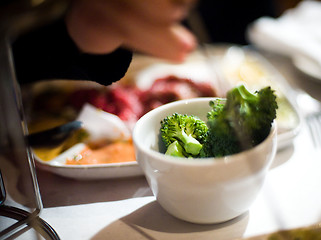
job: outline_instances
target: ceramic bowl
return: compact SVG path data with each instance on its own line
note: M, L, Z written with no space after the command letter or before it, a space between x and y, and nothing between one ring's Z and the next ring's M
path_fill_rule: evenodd
M167 116L176 112L182 114L195 115L206 121L206 114L210 110L209 101L214 98L193 98L195 99L177 101L159 107L151 111L142 117L137 123L133 131L133 139L136 151L136 158L145 175L151 189L160 205L169 213L178 218L189 222L203 224L208 224L224 222L232 219L244 213L248 210L258 194L263 184L270 165L275 156L277 145L276 125L273 123L270 134L262 143L251 149L237 154L219 158L201 158L191 159L168 156L164 154L163 144L160 138L160 121Z

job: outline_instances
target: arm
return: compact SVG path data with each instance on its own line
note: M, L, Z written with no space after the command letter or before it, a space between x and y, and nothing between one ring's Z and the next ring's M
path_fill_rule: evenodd
M14 42L12 48L17 78L20 83L25 84L40 80L55 79L92 80L104 85L108 85L124 76L133 56L131 51L119 48L108 54L94 54L82 53L71 39L67 31L63 19L56 22L22 36Z
M178 23L186 16L189 7L193 4L194 0L152 0L77 0L72 2L71 6L64 19L21 37L13 45L13 50L18 79L20 82L27 83L37 80L48 79L79 79L92 80L107 85L120 79L126 72L131 60L132 55L129 49L174 61L182 61L188 52L194 48L195 42L194 36Z

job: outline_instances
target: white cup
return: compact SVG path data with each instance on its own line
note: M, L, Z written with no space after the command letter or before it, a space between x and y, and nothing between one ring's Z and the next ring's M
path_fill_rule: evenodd
M211 109L208 102L214 98L194 98L194 99L178 101L164 105L153 110L142 117L137 123L133 132L133 137L136 153L136 158L144 173L151 189L160 205L168 212L178 218L190 222L202 224L208 224L224 222L234 218L244 213L248 210L258 194L262 186L270 165L275 156L277 145L277 136L275 123L273 123L271 131L268 137L261 143L252 149L236 154L220 158L207 158L191 159L168 156L160 152L161 145L160 132L160 121L176 112L182 114L195 115L206 121L206 114Z

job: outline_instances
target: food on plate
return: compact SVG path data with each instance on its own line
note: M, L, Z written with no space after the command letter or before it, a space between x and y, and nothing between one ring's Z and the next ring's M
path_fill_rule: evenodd
M63 152L65 151L63 144L62 144L58 146L53 148L33 148L33 153L38 157L44 161L49 161L53 159Z
M189 116L175 113L171 116L167 116L161 123L160 133L167 150L165 154L174 156L193 157L220 157L234 154L251 148L262 142L268 135L271 129L272 123L276 117L276 111L278 107L275 94L271 87L266 87L254 93L249 92L243 84L228 91L226 99L222 99L218 98L210 102L212 109L207 115L207 123L206 123L194 116Z
M216 97L217 95L216 91L210 83L206 82L197 82L187 78L182 78L172 75L170 75L163 78L156 79L150 88L141 95L141 100L145 107L145 113L155 108L164 104L178 100L200 97Z
M33 151L37 156L38 157L44 161L49 161L53 159L71 147L78 143L83 142L88 140L89 136L88 132L84 129L82 128L76 131L62 143L59 146L55 147L45 147L33 148Z
M137 120L147 112L159 106L173 101L197 97L216 97L216 92L213 86L206 82L196 82L187 78L181 78L171 75L163 78L155 79L151 87L145 90L139 89L136 85L132 84L115 83L108 87L98 86L92 86L87 88L65 87L61 86L53 87L49 86L41 92L35 96L33 103L31 117L34 118L40 117L42 121L45 114L46 122L48 118L54 118L65 119L66 122L74 120L78 113L86 102L102 110L116 115L122 120L129 125L133 125Z
M216 96L214 88L208 83L198 83L186 78L181 78L171 75L164 78L156 79L150 88L146 90L142 90L133 85L115 84L105 89L104 93L98 89L83 90L83 89L73 92L70 97L72 106L79 108L87 102L98 108L110 113L117 115L121 119L126 122L135 122L147 112L159 106L173 101L196 97L205 97Z
M33 151L36 156L43 161L49 161L54 159L59 156L61 158L60 154L64 153L66 150L70 149L74 146L79 143L83 143L83 148L77 153L70 156L65 157L63 162L67 165L82 165L99 164L112 163L131 162L135 161L135 156L133 144L131 139L127 140L108 140L110 139L89 140L85 132L81 131L76 134L57 147L51 148L33 148Z
M38 158L44 161L53 160L49 163L54 164L54 163L71 165L75 164L79 165L98 164L109 163L130 162L135 161L135 159L130 132L123 122L119 117L101 110L86 103L82 108L77 118L77 122L81 122L82 127L70 136L61 144L57 148L51 145L51 148L47 147L48 148L33 147L34 152Z
M69 101L70 106L78 110L82 108L82 107L86 102L102 110L116 115L122 120L126 122L135 122L144 112L144 106L140 99L142 92L137 88L135 86L118 84L114 84L109 87L90 89L78 89L71 93L69 98L70 102Z
M74 120L86 104L90 104L99 109L117 116L126 124L129 129L134 125L139 118L147 112L159 106L172 101L196 97L216 96L214 88L210 84L205 82L199 83L186 78L180 78L170 75L167 77L156 79L149 89L145 90L141 90L134 85L114 84L108 87L74 88L65 88L61 87L54 88L50 87L35 97L34 101L33 110L29 127L32 131L41 130ZM66 164L86 164L105 163L127 161L125 162L135 161L133 150L132 142L126 142L114 141L98 149L94 149L89 147L82 152L78 157L69 159ZM79 139L79 134L56 148L43 148L33 149L35 154L43 161L49 161L55 158L74 145L80 142L88 143L83 139ZM125 151L118 151L123 147ZM82 156L81 161L79 157Z
M98 147L92 144L88 144L81 152L73 156L66 159L66 165L81 165L100 164L115 163L128 162L132 162L136 161L135 156L134 148L131 140L129 141L116 141L101 145L101 142Z

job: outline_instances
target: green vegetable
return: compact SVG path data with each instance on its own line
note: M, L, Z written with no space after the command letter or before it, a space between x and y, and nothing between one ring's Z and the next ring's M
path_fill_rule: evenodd
M220 157L237 153L251 148L262 142L268 136L273 121L276 117L277 104L275 95L273 90L269 87L264 88L252 94L242 85L229 90L226 99L215 99L209 103L212 109L207 115L207 123L194 116L189 116L175 113L171 116L166 117L161 123L161 137L167 148L166 154L174 156L197 157Z
M264 88L252 94L242 85L232 89L227 93L226 102L223 108L220 104L222 103L210 103L213 109L208 115L208 121L209 129L205 143L204 142L201 157L219 157L234 154L253 147L263 141L268 135L270 131L272 122L276 117L276 110L278 107L276 101L276 97L273 90L269 87Z
M178 141L175 141L169 145L165 153L167 155L169 155L179 157L185 157L186 154L184 149L183 148L179 143Z
M196 157L200 152L208 130L208 128L205 122L194 116L191 116L175 113L172 115L167 117L161 121L161 136L167 148L171 146L167 153L167 154L175 156L179 155L183 155L186 157ZM180 148L176 145L170 145L176 141L182 148Z
M220 114L224 107L225 103L225 100L223 103L223 99L220 99L218 98L214 100L209 102L209 104L212 108L212 110L211 111L207 113L207 117L209 121L210 120L214 119Z

